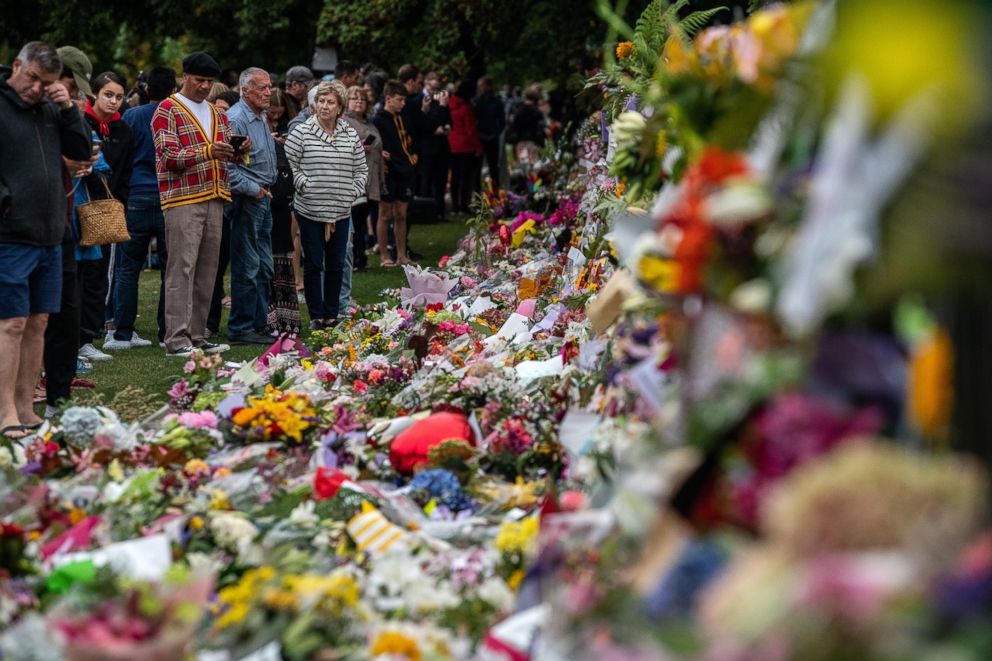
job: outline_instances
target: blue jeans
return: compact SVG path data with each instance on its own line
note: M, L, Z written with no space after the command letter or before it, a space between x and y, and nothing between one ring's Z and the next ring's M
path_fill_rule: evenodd
M301 236L302 260L305 296L311 319L333 320L340 315L340 296L345 255L350 227L350 217L339 219L329 241L324 241L325 223L311 220L297 213L297 218Z
M269 301L269 290L274 270L271 244L272 218L269 198L258 199L242 195L235 195L231 204L224 211L230 220L231 298L231 309L228 324L228 336L244 335L253 332L264 332L267 324Z
M339 298L339 314L346 313L351 295L354 258L353 253L353 243L354 239L352 229L350 225L347 232L348 238L345 259L342 271L342 281L341 292Z
M164 309L164 289L167 255L163 215L158 194L132 194L128 200L126 216L130 240L117 246L114 273L114 288L112 297L115 329L114 338L125 342L132 339L137 311L139 277L147 258L151 239L155 237L160 261L160 274L161 280L157 313L158 335L160 342L164 337L165 328Z

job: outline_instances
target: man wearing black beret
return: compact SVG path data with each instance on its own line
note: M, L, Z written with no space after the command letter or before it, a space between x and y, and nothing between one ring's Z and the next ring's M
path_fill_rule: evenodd
M159 105L152 122L156 151L160 198L165 220L165 232L168 255L165 291L165 342L167 355L187 357L197 348L209 353L224 351L228 346L207 341L206 322L217 268L222 231L224 204L231 200L228 178L228 162L250 151L251 145L246 143L237 153L230 143L231 131L226 117L205 101L211 86L221 70L215 60L206 53L196 51L183 59L182 89Z

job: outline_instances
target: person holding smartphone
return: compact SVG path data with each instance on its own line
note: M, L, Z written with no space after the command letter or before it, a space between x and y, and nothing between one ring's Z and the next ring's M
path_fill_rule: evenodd
M367 242L366 237L374 234L373 229L378 217L378 208L384 180L384 165L382 139L378 130L368 117L368 100L364 89L357 85L349 88L347 92L347 108L344 117L361 139L369 172L365 195L357 200L352 208L353 233L352 266L360 269L365 267L367 263L365 252ZM350 278L346 273L347 285L347 292L350 296ZM343 287L342 296L346 293Z
M159 105L152 119L152 128L155 144L160 197L165 221L165 232L169 259L167 264L165 313L166 333L164 341L167 355L188 358L196 348L210 354L227 350L229 345L210 342L206 337L206 324L218 263L222 231L224 204L231 201L227 164L238 157L230 143L231 131L227 117L206 101L213 81L220 75L220 66L207 53L195 52L183 59L182 88ZM251 151L250 140L246 140L244 150Z

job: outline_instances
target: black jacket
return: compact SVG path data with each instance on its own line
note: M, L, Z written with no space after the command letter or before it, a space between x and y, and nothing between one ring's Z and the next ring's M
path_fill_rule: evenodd
M544 144L545 138L544 115L535 105L523 104L515 112L510 121L506 139L508 143L515 144L520 142L531 141L540 146Z
M114 197L126 207L130 189L130 183L134 161L134 146L130 126L121 120L117 119L109 123L109 136L102 137L103 143L102 150L104 159L111 169L107 183ZM99 134L99 121L87 114L84 118L90 130ZM106 197L101 185L99 198Z
M472 102L476 117L479 135L483 139L491 139L499 136L506 124L504 104L495 94L483 96L476 96Z
M0 78L0 242L19 243L40 246L54 246L60 243L64 234L67 199L61 174L62 156L77 160L89 159L91 152L89 132L75 106L63 110L46 101L34 106L27 106L7 83L7 75Z
M373 118L373 123L381 135L383 150L390 154L390 159L385 162L385 171L400 174L412 174L415 169L415 162L408 157L415 155L414 145L410 131L406 124L406 118L404 114L394 115L382 109L377 112Z

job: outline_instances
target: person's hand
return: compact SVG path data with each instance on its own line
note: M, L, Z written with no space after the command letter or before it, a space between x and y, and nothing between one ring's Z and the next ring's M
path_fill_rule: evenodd
M270 191L264 187L260 186L257 194L256 195L256 199L260 200L266 198L266 197L271 198L272 196Z
M73 105L72 100L66 87L60 82L56 81L47 86L46 92L49 100L64 110L69 108Z
M275 142L279 144L285 144L286 137L281 135L277 132L272 132L271 134Z
M335 223L326 223L324 230L324 241L328 242L335 230Z
M245 140L242 144L239 153L241 156L245 156L251 153L252 145L251 138L246 136Z
M213 142L211 151L213 158L217 160L233 160L235 154L235 150L229 143L223 142Z
M63 157L64 163L71 177L77 178L88 175L91 170L92 172L92 162L89 160L79 161Z
M450 100L450 96L447 90L442 90L438 93L437 98L438 104L443 107L447 106Z
M390 153L387 151L383 150L382 153L383 157L385 160L389 160L390 158Z
M422 108L421 108L423 112L427 112L429 110L432 100L430 96L425 95L422 100Z

